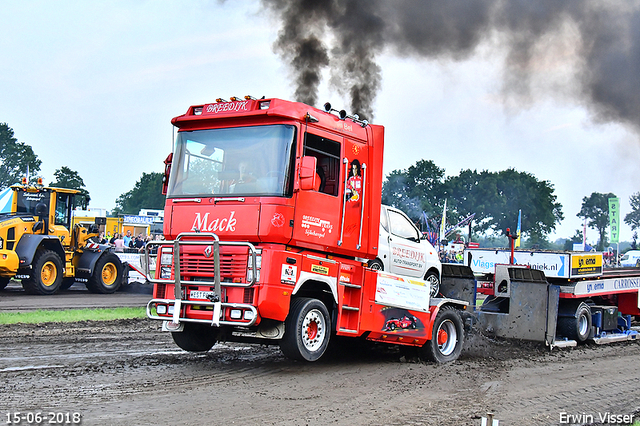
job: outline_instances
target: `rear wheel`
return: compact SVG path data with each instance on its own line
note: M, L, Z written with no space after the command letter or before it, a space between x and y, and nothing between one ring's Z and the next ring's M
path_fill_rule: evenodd
M591 311L588 305L584 303L579 303L575 309L575 314L572 316L558 317L557 332L560 336L566 337L569 339L575 340L579 343L583 343L589 338L591 330L592 322Z
M87 288L93 293L110 294L118 290L121 284L123 267L121 262L117 255L108 251L100 257L96 263L94 269L93 274L86 284Z
M290 311L285 323L285 333L280 343L280 347L284 355L292 359L308 361L316 361L325 353L330 339L330 331L329 326L331 323L328 311L325 305L320 300L309 298L297 298L292 301Z
M438 312L433 326L432 337L423 347L421 353L430 360L440 363L453 361L457 359L461 353L464 339L463 323L458 311L451 307L444 307Z
M62 282L63 270L62 262L58 254L53 251L44 249L40 249L35 253L29 278L22 281L23 288L30 294L50 295L57 292Z
M193 352L205 352L210 350L216 342L218 337L219 329L205 324L184 323L184 328L182 332L171 332L174 341L182 350Z

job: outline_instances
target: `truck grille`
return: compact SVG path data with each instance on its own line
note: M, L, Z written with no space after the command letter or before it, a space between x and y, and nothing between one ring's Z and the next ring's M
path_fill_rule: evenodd
M248 249L244 247L225 247L225 252L220 252L220 282L245 282L247 274L247 267L249 259ZM180 273L183 280L202 278L206 278L213 279L215 271L213 257L206 257L203 253L183 252L180 261Z

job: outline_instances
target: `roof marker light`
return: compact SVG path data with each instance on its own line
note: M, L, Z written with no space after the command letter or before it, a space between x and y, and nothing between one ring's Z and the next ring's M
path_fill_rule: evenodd
M221 102L228 102L228 101L222 98L218 98L217 97L216 102L220 103Z
M244 99L247 100L256 100L256 98L250 95L245 95Z

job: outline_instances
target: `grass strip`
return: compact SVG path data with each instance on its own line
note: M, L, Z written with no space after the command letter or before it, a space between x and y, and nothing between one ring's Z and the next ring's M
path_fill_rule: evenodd
M29 324L56 322L100 321L104 321L120 319L146 318L146 307L121 307L119 308L93 309L46 310L40 310L25 312L0 312L0 324L16 324L20 323Z

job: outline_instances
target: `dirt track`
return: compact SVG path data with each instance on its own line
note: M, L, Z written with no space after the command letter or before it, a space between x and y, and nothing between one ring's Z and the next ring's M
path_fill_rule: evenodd
M421 362L394 347L342 347L338 355L314 364L288 361L277 348L220 343L205 355L181 352L173 343L170 334L159 331L159 324L144 319L110 322L0 326L0 379L3 385L0 406L3 424L11 412L79 412L83 415L82 425L193 425L197 424L286 425L481 425L480 416L492 411L502 425L538 425L561 424L562 415L592 415L597 423L599 413L634 414L640 420L640 400L638 396L640 343L635 342L603 346L589 345L550 352L538 344L494 341L475 335L471 336L459 361L442 365Z

